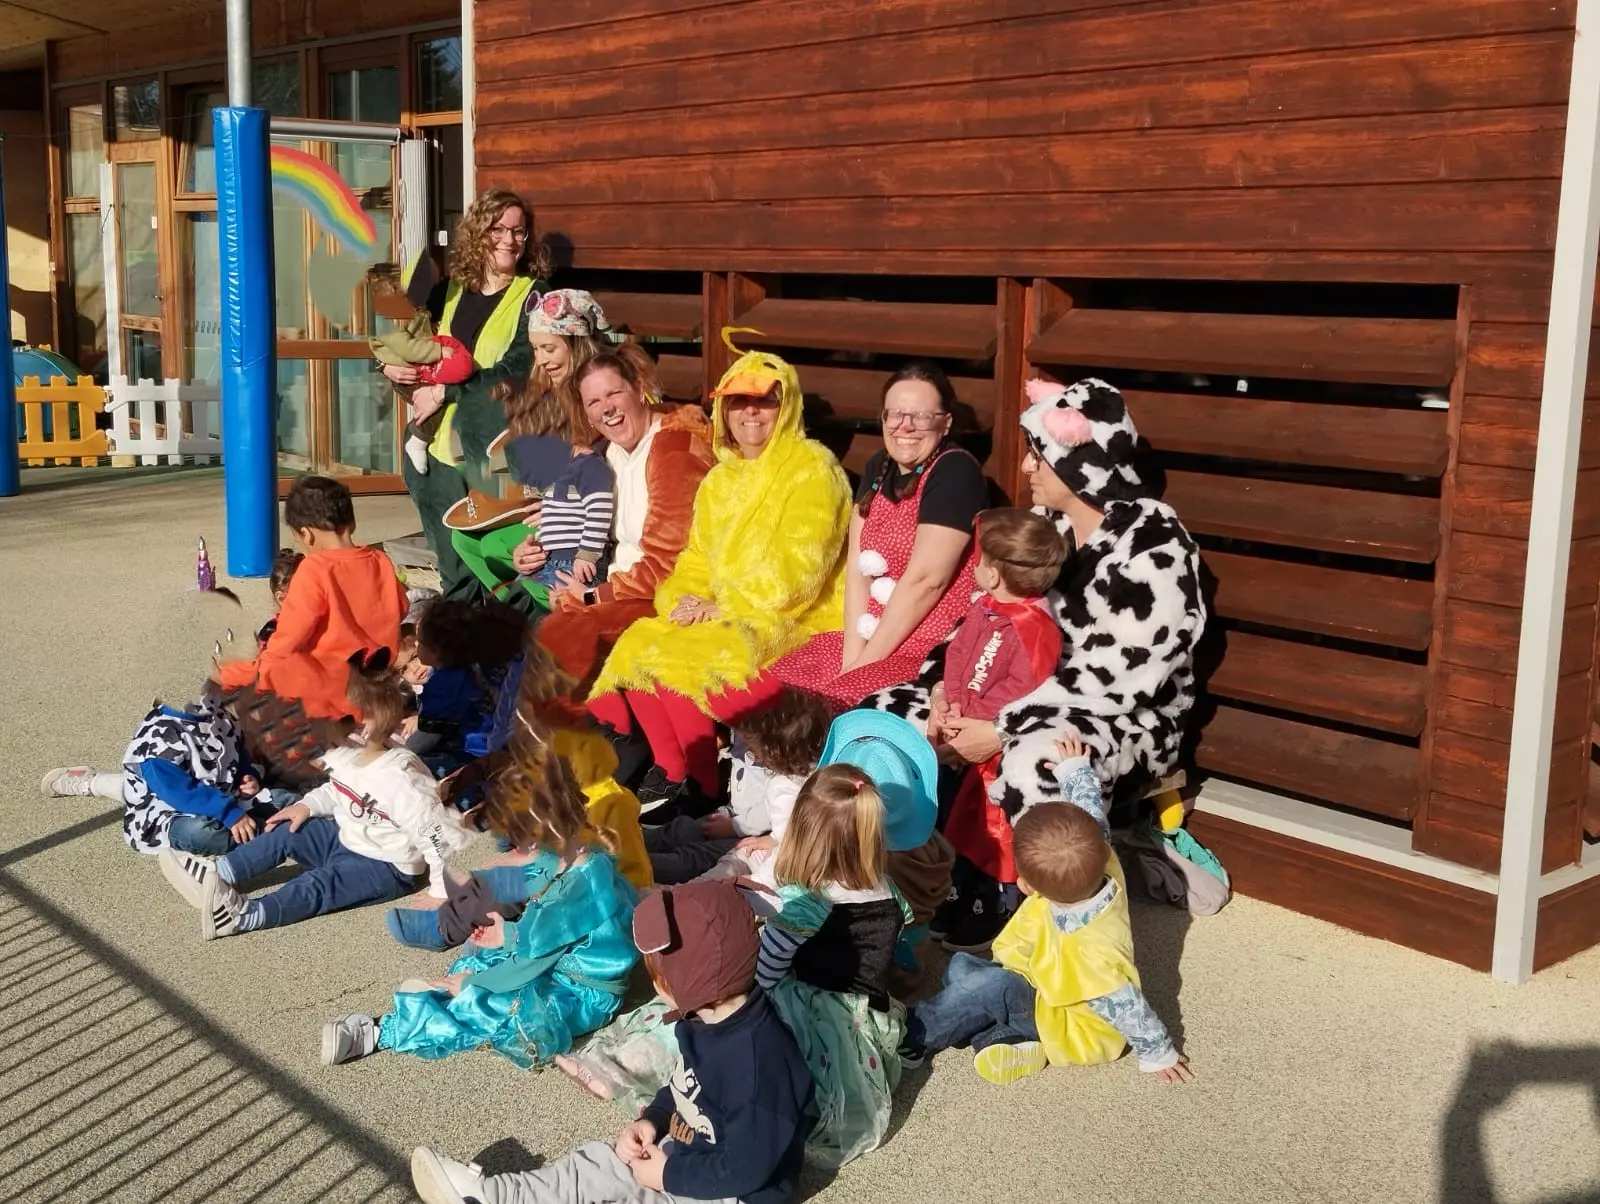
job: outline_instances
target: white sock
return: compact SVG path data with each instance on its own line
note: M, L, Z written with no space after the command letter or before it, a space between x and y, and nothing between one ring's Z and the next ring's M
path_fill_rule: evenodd
M424 474L428 472L428 442L417 435L412 435L407 440L404 447L405 453L418 473Z
M106 772L95 772L91 780L91 793L96 796L121 802L123 798L124 777L121 773Z

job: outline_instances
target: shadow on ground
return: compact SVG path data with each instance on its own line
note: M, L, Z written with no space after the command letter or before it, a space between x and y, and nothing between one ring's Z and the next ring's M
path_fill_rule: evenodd
M0 1030L8 1035L0 1051L0 1200L33 1202L166 1201L376 1202L410 1200L408 1171L377 1137L235 1042L202 1013L17 878L9 868L28 857L119 821L120 813L111 811L0 856Z

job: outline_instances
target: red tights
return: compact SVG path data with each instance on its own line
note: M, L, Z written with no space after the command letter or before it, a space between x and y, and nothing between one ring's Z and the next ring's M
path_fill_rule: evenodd
M650 744L655 761L671 781L693 780L708 797L718 794L716 720L731 724L771 703L782 684L762 674L742 688L728 689L709 695L705 704L709 714L691 698L659 686L650 691L627 690L591 698L586 707L597 719L624 734L632 733L634 720Z

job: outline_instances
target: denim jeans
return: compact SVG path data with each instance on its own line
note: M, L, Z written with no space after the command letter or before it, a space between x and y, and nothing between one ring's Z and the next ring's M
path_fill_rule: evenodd
M352 852L340 841L337 823L332 818L312 817L293 833L287 824L280 825L232 851L223 859L228 871L224 876L242 887L251 879L291 859L303 866L305 871L278 889L252 902L263 910L263 927L276 927L366 903L390 901L414 892L425 880L425 876L407 873L388 863Z
M174 850L215 857L231 852L237 845L229 828L217 820L206 816L184 813L173 816L168 832L168 843ZM254 819L259 833L267 818L277 810L277 805L258 804L249 808L247 814ZM283 791L273 790L273 797L295 801L295 796Z
M1034 1020L1034 989L1024 977L989 961L959 952L953 955L946 969L943 988L936 996L912 1008L907 1018L906 1043L928 1052L968 1044L976 1051L995 1044L1013 1044L1020 1041L1039 1039Z

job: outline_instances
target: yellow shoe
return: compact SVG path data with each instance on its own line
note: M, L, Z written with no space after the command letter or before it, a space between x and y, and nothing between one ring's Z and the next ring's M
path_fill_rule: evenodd
M1040 1041L1026 1041L1015 1044L1000 1044L987 1047L974 1056L974 1066L978 1075L986 1081L999 1085L1010 1084L1044 1069L1049 1061Z

